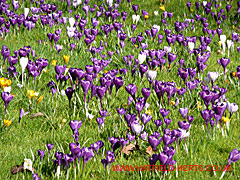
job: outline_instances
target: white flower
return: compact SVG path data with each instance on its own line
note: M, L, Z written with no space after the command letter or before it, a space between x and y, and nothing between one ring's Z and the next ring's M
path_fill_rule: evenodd
M234 113L235 112L238 110L238 105L234 103L227 102L227 107L230 113Z
M187 132L186 130L179 128L177 129L181 131L181 136L179 137L181 140L189 136L190 136L190 132Z
M192 42L188 42L188 46L191 52L192 51L193 51L195 44Z
M154 11L154 15L157 16L158 16L158 11Z
M204 7L207 5L207 1L204 1L202 2Z
M75 8L81 4L83 2L80 0L73 0L73 7Z
M146 59L146 54L139 54L138 56L139 64L142 64Z
M61 95L64 96L65 96L65 90L63 88L61 91Z
M144 127L145 126L141 126L138 121L135 121L131 123L131 128L133 132L133 133L137 135L141 133Z
M232 45L233 47L234 44L232 40L227 40L227 48L230 49Z
M164 50L166 53L170 53L172 50L173 49L169 46L164 46Z
M93 119L94 117L94 115L90 114L87 112L87 118L89 119Z
M23 73L24 71L27 66L28 62L28 58L24 57L23 56L20 60L20 63Z
M207 47L207 51L211 52L211 49L208 45Z
M4 88L4 92L6 92L10 93L11 91L11 86L6 87Z
M145 105L145 111L147 111L147 110L150 105L151 104L147 103Z
M157 30L159 31L160 30L160 26L155 24L154 23L153 28L159 29Z
M139 22L140 16L141 15L134 15L136 14L132 15L133 23L137 22L136 23L137 25L138 20Z
M24 12L25 20L28 15L29 13L29 8L24 8Z
M73 27L75 23L75 19L72 17L70 18L69 19L69 23L71 27Z
M208 72L208 78L213 82L215 82L218 77L218 72Z
M226 35L220 35L220 40L223 45L226 41Z
M31 159L24 159L24 165L23 163L24 169L30 170L28 171L33 171L32 166L33 163L32 163Z
M146 74L147 79L150 81L151 80L152 82L155 78L156 80L157 72L158 71L148 70Z
M68 26L67 26L67 34L70 40L74 35L76 33L74 32L76 29L76 27Z
M111 7L112 7L113 1L114 0L106 0L107 5Z

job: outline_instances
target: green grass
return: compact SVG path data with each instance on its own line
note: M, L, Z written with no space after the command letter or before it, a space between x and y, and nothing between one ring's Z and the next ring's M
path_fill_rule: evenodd
M61 151L65 153L70 153L68 145L74 141L71 130L68 124L71 120L82 120L82 125L79 131L79 144L88 147L93 143L99 140L104 141L104 147L86 165L84 172L78 171L77 178L90 179L162 179L162 172L115 172L110 169L109 176L101 161L105 156L106 152L112 149L107 137L125 137L127 129L121 121L117 113L116 108L127 104L128 93L124 89L120 89L115 99L115 88L113 88L113 96L108 96L108 103L103 106L112 114L105 121L105 126L101 133L98 132L98 126L96 119L100 106L99 100L95 96L89 105L91 114L96 116L90 121L82 111L83 107L74 94L71 102L74 108L69 109L67 97L56 93L54 97L46 84L51 80L56 81L54 66L50 64L52 60L57 60L58 65L64 64L63 55L70 55L70 60L67 66L85 69L85 65L91 64L92 53L86 51L87 48L82 37L81 41L82 45L78 45L71 55L69 49L66 27L60 25L62 32L58 44L64 45L63 49L58 55L53 47L52 51L47 37L47 32L53 32L59 28L55 24L52 28L46 27L42 28L39 20L32 32L21 27L20 34L13 32L12 27L6 38L0 39L0 47L5 44L10 50L10 54L24 46L30 45L36 52L38 58L42 57L49 60L49 64L46 72L42 72L41 79L37 77L36 81L31 77L25 81L25 86L21 89L16 85L20 78L21 68L19 62L16 67L19 73L16 80L6 75L8 62L1 75L12 80L12 93L16 95L8 106L8 114L4 117L4 103L0 100L0 114L1 118L0 125L0 168L0 179L23 179L31 179L33 175L29 172L19 173L11 176L11 168L16 165L21 165L25 157L33 160L31 150L34 154L35 160L33 166L42 179L56 179L53 161L55 151ZM165 105L164 107L171 109L168 118L172 119L169 129L178 128L178 121L183 120L178 110L181 107L189 107L189 115L193 115L194 119L191 129L191 135L185 140L189 150L188 155L184 148L184 141L177 148L172 160L176 160L178 166L183 165L226 165L229 154L233 149L240 147L239 132L239 111L232 115L230 129L227 137L222 137L220 130L216 128L216 135L214 140L204 133L202 125L206 127L200 113L204 108L203 102L198 94L202 87L198 86L191 96L188 90L185 95L184 101L181 100L177 108ZM161 13L159 1L136 0L131 3L140 5L137 13L141 15L140 10L145 9L150 15L145 24L143 20L138 21L138 27L132 36L136 36L141 32L145 33L145 29L150 29L154 23L162 26L159 33L165 36L164 31L165 27L161 24ZM120 149L115 151L115 162L111 165L148 165L150 156L145 152L149 142L140 141L140 150L132 152L129 156L120 153ZM176 20L184 22L184 12L187 18L194 18L196 11L195 0L192 3L193 12L189 13L186 5L187 1L169 0L165 6L167 11L174 13L173 19L167 21L169 29L174 29L174 24ZM223 172L217 171L215 176L212 171L178 172L178 176L175 171L167 174L166 179L219 179ZM133 47L131 43L127 41L121 56L113 55L113 63L106 67L106 71L113 69L115 64L120 68L124 68L123 56L132 55L137 59L141 49ZM205 77L208 71L219 71L217 60L224 56L215 52L219 49L218 43L219 39L216 33L210 45L212 52L207 64L207 68L204 72ZM238 82L227 84L222 74L215 83L229 90L226 94L227 101L239 104L239 92ZM153 111L151 120L144 129L150 134L157 130L153 120L162 119L157 104L157 97L153 89L151 95L147 102L151 104L149 108ZM175 81L177 86L180 86L177 71L178 67L173 62L170 73L165 66L162 71L158 71L157 80ZM150 86L145 76L141 82L140 76L132 77L130 71L124 78L124 87L132 82L138 86L137 97L142 96L141 89ZM221 27L228 40L233 30L232 26L232 19L237 8L235 0L229 15L230 16ZM196 58L193 54L191 62L186 50L176 43L174 48L178 55L177 60L183 58L190 64L186 67L195 67ZM235 48L240 44L236 42L234 51L230 53L230 62L228 66L227 79L231 79L230 72L235 71L239 60L239 54ZM133 11L126 1L122 0L118 12L128 11L127 19L123 29L131 28ZM54 147L49 155L50 159L45 155L41 166L39 157L36 153L38 149L46 150L46 143L53 143ZM239 179L240 174L239 167L239 161L231 167L232 171L225 174L224 179ZM117 33L113 31L108 40L108 48L103 50L103 54L107 54L107 50L115 51L117 42ZM34 90L44 97L41 103L36 103L37 99L32 99L31 105L26 91L30 89ZM194 21L196 32L187 31L182 33L186 36L198 36L203 35L201 23ZM162 44L158 45L157 40L153 41L147 37L148 49L163 49L167 44L165 37ZM46 1L51 3L55 2L63 12L63 16L70 17L65 3L57 1ZM19 125L18 121L20 107L26 111L32 106L33 108L29 114L23 117ZM216 22L208 16L209 28L216 29ZM106 42L106 36L96 36L96 47L98 47L101 39ZM7 129L3 122L4 118L13 121ZM133 104L128 107L128 113L137 113ZM42 112L45 116L31 118L31 114ZM71 85L69 79L60 89L65 89ZM74 169L71 163L70 179L74 179ZM83 15L83 11L79 8L71 13ZM81 87L77 93L83 103L83 95ZM197 109L197 101L201 101L203 108ZM162 142L155 153L160 153L163 146ZM91 16L89 12L87 28L91 27L90 20ZM64 119L68 120L60 130L60 125ZM159 16L153 16L155 10L159 10ZM66 169L60 178L66 179ZM18 8L17 13L23 13L23 8ZM226 2L222 2L221 8L225 9ZM106 22L100 20L98 28ZM25 2L25 7L30 7L30 2ZM39 46L40 39L45 41ZM163 135L163 126L159 132ZM202 6L199 13L202 15ZM200 44L198 38L196 43ZM1 62L4 62L1 55ZM220 72L224 72L221 67Z

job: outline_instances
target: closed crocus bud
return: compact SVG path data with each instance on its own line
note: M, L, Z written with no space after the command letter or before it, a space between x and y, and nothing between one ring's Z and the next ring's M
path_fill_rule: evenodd
M146 59L146 54L139 54L138 56L139 64L142 64Z
M214 83L218 77L218 72L208 72L208 78Z
M25 19L26 19L29 13L29 8L24 8L24 13Z
M70 27L73 27L75 23L75 20L72 16L70 19L69 17L69 21Z
M23 57L20 59L20 63L22 70L23 72L27 66L28 62L28 58L27 57Z
M188 108L179 108L179 111L183 118L185 119L188 113Z
M190 51L193 51L195 44L192 42L188 42L188 46Z
M231 164L237 162L240 158L240 151L236 150L238 149L233 149L235 150L232 150L230 154L228 159L228 163Z

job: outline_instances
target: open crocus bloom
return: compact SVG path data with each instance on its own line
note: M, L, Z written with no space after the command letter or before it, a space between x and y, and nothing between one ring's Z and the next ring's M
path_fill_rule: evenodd
M141 15L134 15L136 14L132 15L133 23L137 22L136 23L137 25L138 20L139 22L140 16Z
M208 72L208 78L213 82L215 82L218 77L218 72Z
M146 76L149 81L153 81L155 78L156 80L157 72L158 71L148 70L146 74Z
M24 159L24 165L23 163L24 169L31 171L33 171L32 167L33 161L32 163L31 159Z

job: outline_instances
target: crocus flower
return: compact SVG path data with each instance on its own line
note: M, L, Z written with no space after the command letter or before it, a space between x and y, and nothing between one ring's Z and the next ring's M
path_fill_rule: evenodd
M134 134L137 135L141 133L144 127L145 126L141 126L138 121L133 121L131 124L131 129Z
M208 77L211 81L212 83L213 86L213 84L216 80L218 77L218 72L208 72Z
M188 111L188 108L179 108L179 111L183 118L185 119L187 115Z
M10 102L13 98L15 96L12 95L8 92L3 92L2 91L1 96L5 104L5 116L7 113L7 107Z
M108 166L109 166L109 169L112 162L114 162L114 152L110 151L107 151L106 159L102 159L101 161L105 168Z
M74 91L72 87L68 87L65 91L66 94L68 98L69 102L69 108L71 108L71 101Z
M224 58L219 59L219 64L221 64L224 70L224 76L225 74L226 66L229 64L230 60L230 58L226 58L222 57Z
M162 139L163 138L157 139L159 138L153 135L150 135L148 139L148 141L150 145L153 149L153 151L156 151L157 146L161 143Z
M23 163L24 169L34 172L33 171L33 166L32 168L33 162L30 160L32 159L24 159L24 165Z
M232 115L235 111L236 113L238 109L238 105L235 103L233 103L227 102L227 109L229 110L230 114L230 119Z
M236 149L233 149L230 153L228 160L228 165L227 165L225 170L223 172L220 178L221 179L224 177L225 173L228 169L231 164L237 162L240 158L240 151Z

